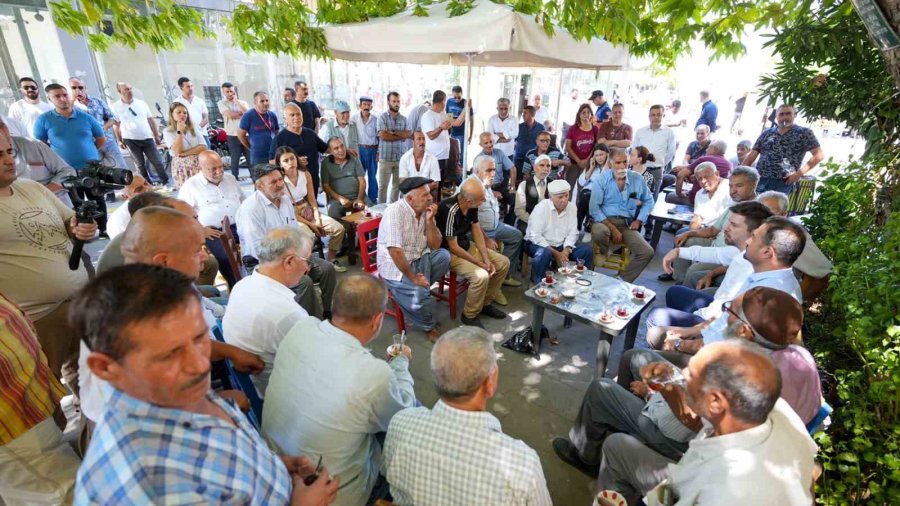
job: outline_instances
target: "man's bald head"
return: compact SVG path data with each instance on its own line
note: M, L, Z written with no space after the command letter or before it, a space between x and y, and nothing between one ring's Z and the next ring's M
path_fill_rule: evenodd
M205 237L203 227L191 216L173 208L160 206L151 206L140 210L135 213L124 233L121 249L126 264L143 263L168 267L181 272L195 280L200 272L203 264L208 256L202 248ZM166 204L171 205L181 202L171 198Z
M474 178L470 179L466 179L460 187L460 194L466 201L470 203L471 207L478 207L485 199L485 189L482 182L477 179Z
M224 166L220 156L215 151L209 150L205 150L199 154L199 163L200 171L209 182L217 185L224 179Z

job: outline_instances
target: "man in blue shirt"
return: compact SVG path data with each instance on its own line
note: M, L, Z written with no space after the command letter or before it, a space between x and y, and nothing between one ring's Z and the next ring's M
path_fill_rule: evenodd
M537 147L537 135L544 131L543 125L535 120L535 116L536 112L534 106L528 105L523 110L523 120L519 125L519 132L516 141L514 158L517 174L513 176L513 185L515 188L515 182L523 177L522 169L526 158L526 154Z
M627 155L624 150L612 147L610 157L612 170L604 171L594 190L591 194L589 212L593 222L591 230L592 239L599 249L599 256L604 257L610 253L610 244L624 244L631 252L630 261L626 269L620 275L621 279L629 283L634 281L653 258L654 251L639 231L646 221L654 205L653 196L642 175L627 169ZM602 265L606 258L594 258L594 265Z
M458 119L460 115L466 106L466 99L462 97L463 89L458 84L451 89L452 97L447 99L445 108L446 112L452 114L454 119ZM450 136L457 140L460 146L460 159L464 167L466 167L465 149L467 144L471 142L473 132L471 126L467 142L465 138L465 122L460 125L451 127ZM474 110L470 110L470 120L474 114Z
M268 162L272 140L279 131L279 127L277 115L269 110L269 98L266 92L258 91L254 94L254 109L247 111L242 117L239 124L238 136L242 144L250 150L251 156L251 165Z
M707 125L711 132L715 132L717 129L716 123L718 114L717 106L710 100L708 91L705 90L700 92L700 96L702 105L701 109L701 113L694 127L701 125Z

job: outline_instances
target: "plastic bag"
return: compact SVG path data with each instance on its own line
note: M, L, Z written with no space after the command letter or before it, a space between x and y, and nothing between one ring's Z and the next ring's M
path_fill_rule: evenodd
M539 358L539 354L532 343L533 332L531 326L517 332L500 345L517 352L530 354L535 358ZM542 324L540 340L549 339L549 330Z

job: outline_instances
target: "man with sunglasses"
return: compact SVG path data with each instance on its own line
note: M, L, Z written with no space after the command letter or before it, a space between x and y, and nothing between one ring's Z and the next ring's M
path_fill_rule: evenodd
M39 89L35 80L29 77L22 77L19 81L20 90L23 98L15 102L9 106L8 113L9 117L17 121L23 125L25 129L27 137L34 138L34 125L40 115L51 110L52 106L49 104L41 101L39 97Z
M99 148L105 165L123 169L128 168L121 151L115 135L114 128L119 121L112 110L106 102L97 97L92 97L88 95L85 82L78 78L70 77L69 84L72 95L73 106L93 116L101 125L106 139L105 144Z
M121 98L110 106L118 119L114 129L120 149L128 149L142 176L149 182L153 181L147 167L148 162L152 164L157 176L158 184L169 185L169 179L157 147L161 142L161 137L155 119L146 102L134 97L133 87L127 82L119 82L116 86Z

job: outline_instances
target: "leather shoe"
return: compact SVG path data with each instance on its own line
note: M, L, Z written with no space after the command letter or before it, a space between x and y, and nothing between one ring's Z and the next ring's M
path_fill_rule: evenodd
M662 274L658 275L657 279L660 281L664 281L665 282L669 281L673 281L673 275L668 273L663 272Z
M585 474L592 478L597 478L599 474L599 466L590 465L583 462L579 456L575 447L567 438L557 437L552 440L552 448L559 458L568 464L578 469Z
M494 299L494 303L504 306L508 305L508 302L504 294L503 294L501 290Z
M497 308L492 305L485 305L479 313L495 319L505 319L508 315L507 313Z
M460 319L463 324L466 325L478 327L484 329L483 325L478 317L471 318L465 317L467 316L462 315Z

